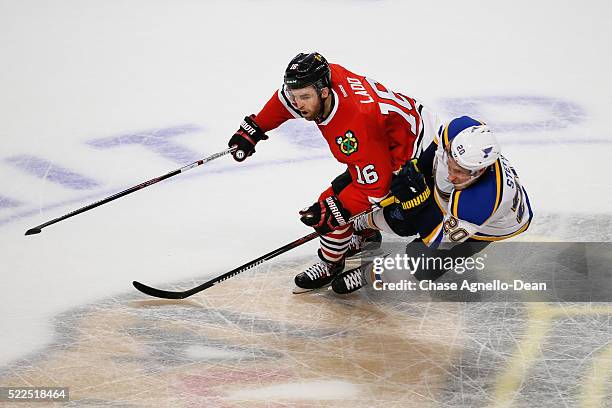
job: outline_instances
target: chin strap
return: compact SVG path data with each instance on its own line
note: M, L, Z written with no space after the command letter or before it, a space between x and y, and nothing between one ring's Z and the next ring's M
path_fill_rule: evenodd
M321 106L319 114L315 120L316 123L319 124L323 122L326 118L324 115L325 105L324 101L325 102L321 96L321 90L317 91L319 97L321 101ZM330 114L333 109L334 103L335 105L335 101L332 91L331 93L331 88L327 88L330 89L330 94L329 98L331 98L331 105Z

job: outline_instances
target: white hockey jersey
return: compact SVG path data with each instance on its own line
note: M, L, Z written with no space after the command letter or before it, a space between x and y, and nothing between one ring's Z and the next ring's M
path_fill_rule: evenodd
M462 190L455 190L453 184L448 181L448 169L444 149L456 135L454 131L449 132L449 124L439 127L438 135L433 139L437 146L433 168L435 184L434 199L444 215L443 221L423 240L427 245L445 247L450 243L456 243L471 239L487 241L503 240L519 234L527 229L531 221L533 214L526 190L521 186L518 175L508 160L503 155L492 165L471 185Z

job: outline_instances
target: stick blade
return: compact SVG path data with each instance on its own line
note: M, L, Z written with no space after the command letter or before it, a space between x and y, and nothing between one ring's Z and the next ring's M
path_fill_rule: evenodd
M141 283L137 281L133 281L133 286L139 291L147 295L154 297L168 299L183 299L188 296L186 296L185 292L167 291L154 288Z
M43 231L39 228L35 228L37 227L33 228L32 228L26 231L25 235L32 235L41 233Z

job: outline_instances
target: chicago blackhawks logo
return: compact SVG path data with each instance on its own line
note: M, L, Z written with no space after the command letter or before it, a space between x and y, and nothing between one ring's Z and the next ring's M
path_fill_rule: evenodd
M358 142L352 131L348 130L343 137L341 136L337 137L336 141L340 148L341 152L348 156L357 151L358 149Z

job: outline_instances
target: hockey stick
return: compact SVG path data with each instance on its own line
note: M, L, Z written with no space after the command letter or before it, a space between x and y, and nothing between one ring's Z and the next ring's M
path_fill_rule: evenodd
M174 176L211 161L233 152L237 147L231 147L224 150L197 161L161 176L144 182L120 192L88 205L73 211L64 215L32 228L26 231L25 235L31 235L40 233L42 229L46 227L97 207L122 197L139 190Z
M169 299L184 299L211 287L221 282L241 273L303 244L319 236L318 232L313 232L309 234L268 253L257 258L249 262L191 289L183 291L168 291L154 288L141 283L137 281L133 281L133 286L142 293L155 297ZM391 196L380 202L376 206L353 217L349 221L353 220L359 216L372 212L374 209L384 207L394 202L395 197Z
M133 281L133 286L142 293L155 297L169 299L183 299L209 288L221 282L277 256L310 241L318 236L318 232L313 232L307 235L281 247L247 263L191 289L183 291L168 291L154 288L141 283L137 281Z

